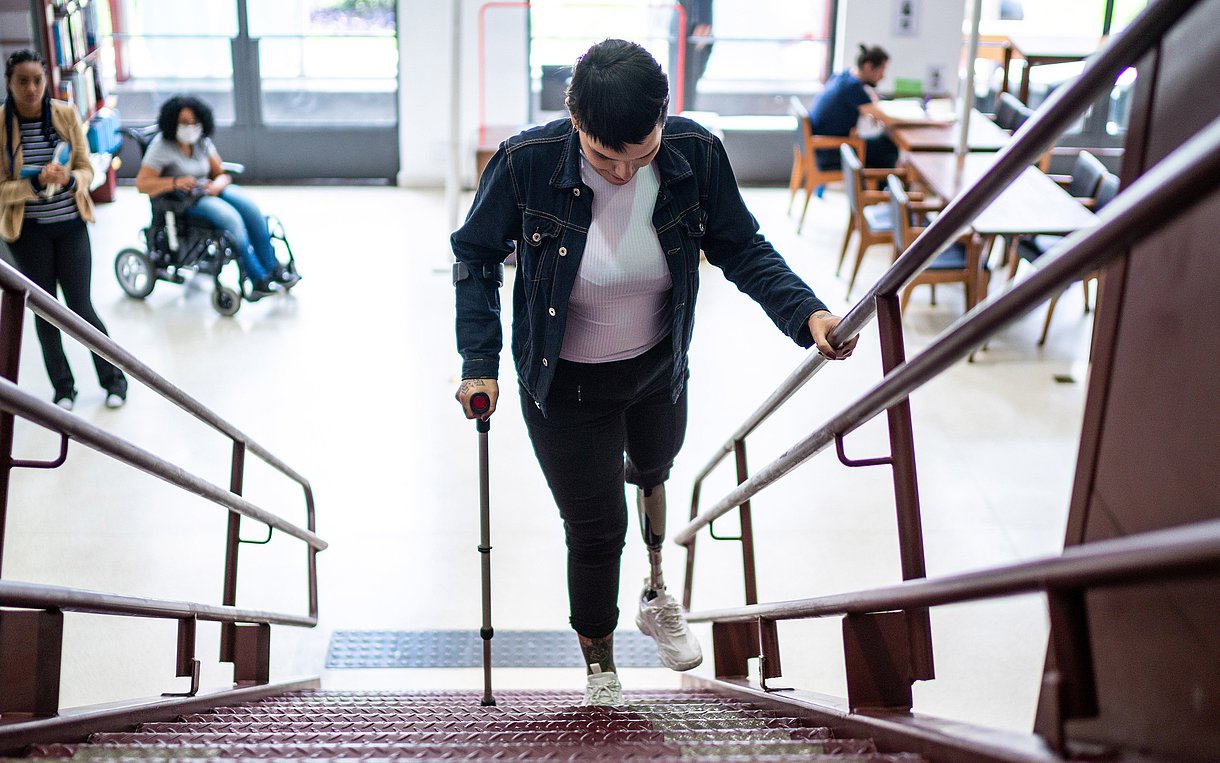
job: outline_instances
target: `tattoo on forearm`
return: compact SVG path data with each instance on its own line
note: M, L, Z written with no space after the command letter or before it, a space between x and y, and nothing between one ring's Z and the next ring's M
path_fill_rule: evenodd
M578 634L579 642L587 665L598 664L602 672L615 672L613 653L613 634L600 638L587 638Z

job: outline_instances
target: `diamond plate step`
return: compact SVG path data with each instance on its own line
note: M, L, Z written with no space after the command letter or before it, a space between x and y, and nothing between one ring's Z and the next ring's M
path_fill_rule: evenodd
M477 630L442 630L438 631L336 631L331 637L325 667L332 669L361 668L433 668L482 667L483 642ZM493 639L492 662L496 668L529 667L584 667L585 663L573 631L523 631L497 630ZM626 630L615 634L615 663L622 667L661 667L654 640L637 631Z
M267 720L230 722L213 719L196 721L146 723L139 726L137 732L161 734L212 733L235 734L288 732L299 733L393 732L398 731L465 732L517 730L521 731L634 730L651 730L660 728L666 731L709 730L787 729L810 726L801 718L751 718L730 716L664 719L622 716L604 716L592 717L587 713L566 718L544 718L528 714L517 714L511 718L498 714L493 718L472 719L469 713L455 713L444 719L426 718L404 715L391 720L303 720L299 721ZM819 729L829 738L829 729Z
M294 763L306 758L333 761L457 760L484 761L650 761L654 763L710 763L714 761L851 761L881 763L919 763L919 755L878 754L871 740L835 739L828 728L706 691L629 691L623 707L578 707L581 695L572 691L497 691L498 706L480 707L481 693L470 691L390 692L299 692L185 716L177 722L147 723L130 732L94 734L85 745L41 745L31 749L31 757L70 759L74 763L122 761L282 761Z

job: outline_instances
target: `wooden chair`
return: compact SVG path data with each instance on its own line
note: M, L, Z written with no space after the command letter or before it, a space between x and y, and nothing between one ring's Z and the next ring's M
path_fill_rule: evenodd
M906 178L906 169L866 169L851 145L844 144L839 147L845 192L849 206L849 219L835 276L840 276L852 235L858 233L856 253L846 297L848 301L866 250L873 245L884 244L893 245L893 224L892 213L888 204L889 196L885 191L871 189L868 180L875 179L884 181L891 173Z
M966 311L972 309L986 293L989 276L987 271L981 267L981 246L977 236L968 233L945 250L904 288L899 308L904 312L914 288L919 285L928 284L934 288L937 283L960 283L964 285L966 296ZM934 210L939 206L912 201L899 177L891 174L887 179L887 190L894 223L893 234L895 249L898 253L905 252L925 228L913 225L916 215Z
M1041 235L1018 240L1016 248L1016 254L1009 272L1010 281L1015 274L1020 261L1024 260L1037 266L1037 261L1048 251L1061 243L1064 237L1058 236ZM1094 198L1090 200L1094 211L1100 211L1118 194L1120 183L1119 176L1107 172L1101 180ZM1038 345L1043 346L1047 339L1051 320L1061 292L1050 299L1046 316ZM1084 313L1090 312L1090 297L1089 282L1099 280L1100 275L1099 271L1093 271L1081 281L1084 291Z
M841 169L819 171L816 161L816 151L822 149L836 149L845 144L853 146L863 161L865 154L865 142L856 136L825 136L813 134L807 111L799 99L793 96L790 100L790 112L797 118L799 126L799 139L793 150L793 162L789 185L790 195L789 214L798 188L804 187L805 197L796 232L801 230L811 198L819 187L842 180L843 175Z

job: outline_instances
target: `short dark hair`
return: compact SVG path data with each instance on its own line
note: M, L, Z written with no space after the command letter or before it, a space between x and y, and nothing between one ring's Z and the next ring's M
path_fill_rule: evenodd
M567 95L567 107L577 127L601 144L614 151L621 151L629 144L641 143L664 120L669 100L668 81L658 62L646 49L636 43L615 39L608 39L594 45L576 61Z
M213 134L215 125L213 110L206 102L195 96L184 94L179 94L171 97L162 104L157 121L158 127L163 137L168 140L176 140L176 135L179 115L182 109L189 108L193 111L202 125L204 137L209 137Z
M861 68L867 64L875 68L885 64L889 59L889 55L884 49L879 46L870 47L860 43L856 62L857 68Z

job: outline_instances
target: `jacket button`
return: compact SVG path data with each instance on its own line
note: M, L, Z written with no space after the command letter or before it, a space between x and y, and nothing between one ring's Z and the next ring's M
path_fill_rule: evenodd
M556 310L552 307L547 309L550 316L552 316L552 317L556 315Z
M574 196L580 197L579 196L581 195L581 191L580 188L574 188L573 190Z
M541 240L541 236L539 232L536 232L532 234L532 240L536 243L540 241Z
M558 251L559 256L566 256L567 252L567 251L566 247L561 246Z
M545 367L549 365L548 359L544 358L543 360L542 358L542 365Z

